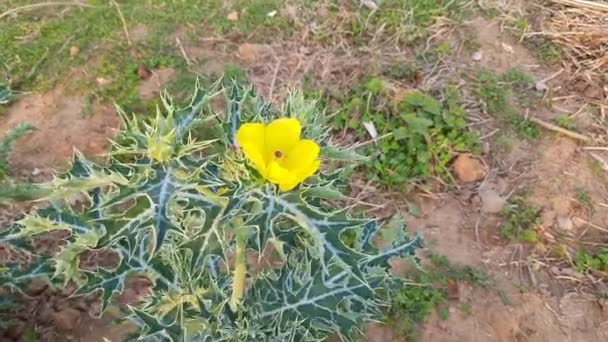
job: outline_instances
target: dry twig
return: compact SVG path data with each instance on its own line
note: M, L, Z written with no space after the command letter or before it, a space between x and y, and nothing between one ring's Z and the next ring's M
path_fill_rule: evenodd
M11 9L0 14L0 19L15 13L22 11L31 10L37 8L51 6L77 6L82 7L95 8L96 6L84 3L77 1L51 1L47 2L26 5Z
M132 46L132 43L130 39L129 32L128 33L126 22L123 15L119 5L118 4L115 0L110 0L112 4L116 9L118 13L120 19L122 23L123 29L125 36L126 39L129 46L129 47Z
M565 135L572 138L586 142L590 142L591 138L583 135L563 128L547 122L541 120L537 118L529 118L530 121L535 123L542 127Z
M596 87L602 84L608 71L608 23L605 19L608 12L608 3L596 1L578 0L552 0L548 8L552 14L543 24L541 32L526 33L525 37L538 36L544 36L561 48L562 54L568 61L574 76Z
M177 46L178 46L182 55L185 60L188 67L192 66L191 65L191 62L187 54L179 37L175 37Z

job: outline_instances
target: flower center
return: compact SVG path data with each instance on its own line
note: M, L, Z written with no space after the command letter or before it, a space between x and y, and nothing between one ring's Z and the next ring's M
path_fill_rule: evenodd
M277 150L274 152L274 156L277 158L282 158L283 154L281 151Z

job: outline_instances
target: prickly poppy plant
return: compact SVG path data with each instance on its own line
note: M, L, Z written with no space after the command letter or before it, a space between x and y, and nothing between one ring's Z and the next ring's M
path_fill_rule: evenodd
M19 292L34 278L46 279L57 287L69 283L77 285L77 295L100 295L102 314L133 277L147 277L154 284L142 303L131 307L124 317L140 327L132 339L168 341L319 341L334 333L347 341L357 336L363 323L381 318L382 296L399 280L391 276L389 262L392 257L412 257L418 245L418 238L407 238L403 225L393 224L382 229L376 220L352 218L344 210L327 204L339 197L340 170L320 172L318 166L337 158L343 163L355 154L331 146L323 115L299 93L292 93L279 110L274 110L254 95L252 90L233 85L229 90L216 86L204 91L197 85L190 104L178 108L167 95L162 97L162 107L152 119L140 119L122 113L122 129L114 141L105 164L97 164L77 154L69 171L38 187L49 207L26 215L0 234L0 243L13 252L29 255L31 262L26 265L8 265L0 270L0 285ZM66 231L64 245L56 255L39 255L32 247L32 241L50 231ZM81 267L80 256L91 251L101 251L100 255L115 255L113 266ZM74 205L73 198L81 198L84 204ZM227 109L223 112L217 110L222 101Z

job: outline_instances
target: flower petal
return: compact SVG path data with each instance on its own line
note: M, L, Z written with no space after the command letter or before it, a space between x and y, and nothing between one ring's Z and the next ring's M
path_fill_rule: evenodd
M311 140L301 140L289 151L286 154L285 159L283 163L284 167L290 170L295 170L305 168L318 158L320 150L319 146L315 142Z
M284 192L291 190L306 179L315 173L318 169L320 165L320 161L315 159L312 163L298 170L287 170L292 177L285 177L282 182L279 183L280 190Z
M276 161L271 161L268 167L267 179L274 184L278 184L297 181L296 175L292 173L287 169L282 166Z
M273 121L265 127L265 149L266 147L265 155L267 160L271 160L276 151L279 151L285 153L289 151L297 144L300 139L301 130L301 126L298 120L293 118L281 118Z
M236 141L239 147L240 147L247 158L265 179L267 174L267 165L265 157L265 128L263 124L259 123L247 123L242 125L241 125L236 134Z
M289 181L285 181L281 183L279 183L279 188L282 192L286 192L291 190L297 186L300 182L300 181L295 180L291 180Z

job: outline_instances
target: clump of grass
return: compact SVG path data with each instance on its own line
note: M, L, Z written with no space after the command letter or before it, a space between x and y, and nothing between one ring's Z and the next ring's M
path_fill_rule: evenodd
M532 53L538 60L545 64L551 65L560 62L561 58L561 51L558 46L553 43L549 40L543 37L537 36L532 37L524 39L523 43Z
M247 35L249 41L266 41L268 37L287 36L293 31L293 26L282 12L285 3L279 0L234 0L229 7L222 0L190 0L162 2L139 1L121 2L120 6L128 31L133 32L135 27L143 27L146 34L136 39L131 36L131 45L127 45L121 20L113 6L107 1L90 1L91 7L81 8L76 6L58 7L57 11L34 10L21 12L13 18L4 18L0 23L0 62L17 90L46 91L60 84L68 91L102 102L115 101L122 104L126 111L133 111L147 104L139 99L136 89L139 82L136 71L140 66L150 69L172 67L180 74L188 69L179 50L175 45L174 32L203 33L208 36L211 32ZM239 20L230 20L226 17L232 10L239 13ZM108 85L100 86L95 81L100 77L112 81ZM13 2L0 4L0 12L15 6ZM65 76L76 71L79 76L72 82ZM77 47L79 52L70 56L71 46Z
M225 64L223 68L224 76L225 80L234 80L241 83L245 82L247 80L247 76L245 71L241 66L234 64L232 64L228 63L230 64Z
M586 190L582 188L577 188L575 192L575 198L589 216L591 216L595 213L595 209L592 202L591 198Z
M603 248L595 252L589 252L582 249L579 249L576 254L574 260L574 267L576 271L582 273L590 271L597 271L608 272L608 249Z
M554 124L565 129L572 130L576 129L573 121L570 116L566 114L562 114L552 120Z
M540 222L540 215L541 209L528 203L521 197L515 197L503 208L502 213L506 220L500 227L500 235L504 238L510 240L514 240L531 243L538 243L538 237L535 228Z
M439 101L421 92L413 92L396 101L390 97L385 90L381 78L370 78L355 88L344 97L333 99L333 102L341 103L333 120L334 129L340 132L348 131L359 141L369 140L369 135L364 127L363 122L372 123L380 136L390 134L375 144L368 144L363 152L373 158L363 167L367 177L389 187L405 184L410 181L422 181L431 176L445 177L448 181L448 164L456 152L480 152L476 134L467 130L465 118L466 114L460 104L459 94L456 88L448 87L445 92L445 100Z
M539 137L539 131L537 127L518 113L511 103L514 89L519 89L518 97L520 94L522 99L529 95L523 94L522 89L526 89L532 80L531 77L519 70L513 69L506 73L502 78L490 71L482 71L478 75L474 89L475 94L480 100L485 111L496 118L505 122L521 137L531 140ZM526 103L522 100L520 104Z
M413 64L394 64L386 67L383 71L383 75L388 78L400 81L413 82L415 81L418 73L419 73L419 69Z
M387 322L404 341L417 341L418 329L430 313L436 310L440 319L447 319L449 315L449 287L461 281L480 288L490 288L491 284L487 275L483 272L469 266L453 265L446 257L432 254L429 256L431 263L430 267L425 270L416 269L408 272L407 277L411 279L414 284L404 283L405 285L390 294L390 305L387 311ZM472 310L469 304L463 303L459 306L464 314L471 314Z

